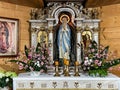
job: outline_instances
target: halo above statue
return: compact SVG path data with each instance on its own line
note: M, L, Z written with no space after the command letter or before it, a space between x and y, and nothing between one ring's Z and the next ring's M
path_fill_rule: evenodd
M70 18L67 14L64 14L60 16L60 21L62 24L62 18L66 17L67 19L67 23L69 23L70 19Z

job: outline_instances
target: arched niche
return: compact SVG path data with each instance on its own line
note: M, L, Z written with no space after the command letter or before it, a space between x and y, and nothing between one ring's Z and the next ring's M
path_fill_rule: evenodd
M74 25L74 18L75 20L77 13L71 8L66 7L68 8L61 8L63 7L59 8L61 7L57 8L54 10L53 11L51 15L51 16L55 18L55 22L54 26L58 24L59 20L58 16L59 18L59 16L62 12L66 12L70 13L72 17L71 16L71 21Z

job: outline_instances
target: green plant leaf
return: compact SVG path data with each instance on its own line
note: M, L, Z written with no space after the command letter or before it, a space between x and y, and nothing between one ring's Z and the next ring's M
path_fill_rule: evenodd
M25 48L25 54L27 58L28 56L28 54L29 50L25 44L24 50Z

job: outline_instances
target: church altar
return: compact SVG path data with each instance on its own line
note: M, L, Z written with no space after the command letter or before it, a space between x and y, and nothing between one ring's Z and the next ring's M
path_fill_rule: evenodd
M54 77L54 75L42 74L41 75L36 77L30 76L30 73L22 73L17 77L13 78L13 90L120 90L120 78L110 73L109 73L107 77L93 77L80 73L80 76L78 77L74 77L71 73L71 76L69 77L62 76L58 77Z
M50 60L49 62L52 66L54 63L57 69L55 70L56 74L58 70L58 64L59 63L55 64L56 61L63 61L59 59L65 59L63 58L69 59L72 63L71 65L72 67L75 61L79 63L81 63L85 54L86 49L89 45L91 41L95 41L99 46L99 33L100 29L99 25L101 20L97 18L99 13L97 8L91 9L93 8L85 9L83 8L82 4L74 2L70 3L67 2L65 3L56 2L56 3L51 2L47 4L47 8L43 9L32 9L31 12L31 20L29 20L30 25L31 41L31 46L33 47L37 47L38 42L40 44L44 42L46 43L50 52L49 51ZM44 74L46 73L42 73L38 76L31 76L30 73L22 73L17 77L13 78L13 90L120 90L120 78L110 73L105 77L92 77L84 73L80 73L80 76L74 76L74 74L70 72L70 76L68 75L70 77L62 76L58 77L54 77L55 73L54 72L50 74L51 73ZM64 52L63 56L59 55L63 49L59 49L61 50L60 52L57 47L59 47L57 42L62 41L62 37L66 35L67 36L66 37L71 36L69 37L73 39L67 40L71 42L67 43L63 41L63 43L69 45L66 45L67 52L68 53ZM64 35L57 32L60 30L64 31L60 33L65 33ZM63 16L66 16L65 22L63 18ZM67 35L66 34L69 30L69 34ZM73 47L68 49L68 46ZM61 28L62 24L64 27ZM70 65L68 63L67 66L69 66ZM66 58L66 56L70 57ZM64 22L64 24L63 25L63 20ZM78 69L77 72L79 73ZM62 44L61 42L60 45ZM58 76L60 75L55 75Z

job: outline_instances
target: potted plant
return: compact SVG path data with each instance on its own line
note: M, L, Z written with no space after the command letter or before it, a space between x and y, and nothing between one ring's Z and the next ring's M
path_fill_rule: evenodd
M33 73L31 74L35 74L34 71L37 72L35 71L39 71L36 73L40 74L38 73L43 71L46 72L47 72L47 68L49 64L50 57L49 56L50 53L48 48L45 42L41 42L43 43L38 43L36 49L35 47L27 48L27 46L25 46L25 54L26 58L21 58L23 59L19 58L18 58L14 60L10 60L10 62L14 62L18 64L20 70L24 69L24 70L28 72L28 71L31 72L32 70Z
M82 64L81 64L83 71L85 71L91 76L98 76L103 77L108 75L108 71L107 71L109 67L116 65L120 63L120 59L117 59L106 61L108 54L108 52L109 46L107 46L104 48L100 46L99 48L97 44L95 41L92 41L88 48L88 50L86 54L84 56Z
M9 90L9 88L12 88L13 84L13 77L16 77L18 75L14 72L8 71L9 72L0 71L0 90Z

